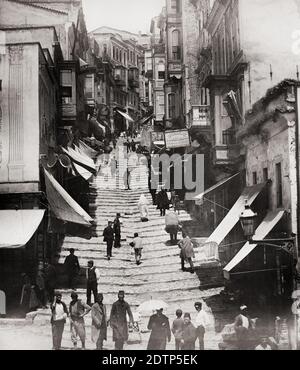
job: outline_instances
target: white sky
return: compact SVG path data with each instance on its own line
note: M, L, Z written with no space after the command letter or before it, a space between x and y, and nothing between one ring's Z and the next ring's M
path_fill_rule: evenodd
M83 3L85 18L87 24L88 32L102 26L108 26L136 33L140 31L147 34L150 30L151 19L160 14L162 7L165 6L165 0L83 0Z

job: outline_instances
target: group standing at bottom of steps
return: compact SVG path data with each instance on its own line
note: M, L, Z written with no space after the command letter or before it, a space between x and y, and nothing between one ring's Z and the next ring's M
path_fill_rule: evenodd
M104 298L103 294L97 294L95 302L92 306L84 303L79 299L76 292L71 292L71 301L68 307L62 300L62 296L59 292L55 294L55 298L51 306L51 319L53 346L53 350L60 350L65 326L68 319L70 320L71 338L74 350L76 349L78 341L81 341L82 349L86 349L86 333L84 317L91 312L92 322L91 340L96 346L96 350L103 350L104 341L107 341L107 333L110 326L113 334L112 337L115 344L115 350L123 350L125 342L129 341L129 331L138 333L140 336L139 323L139 319L134 316L129 305L125 300L125 291L119 291L118 295L118 299L112 306L109 316L106 307L103 303ZM202 302L196 302L194 306L197 314L194 324L191 321L191 315L189 312L183 313L181 309L176 310L176 317L171 327L168 317L163 314L163 310L158 300L153 310L153 314L149 317L148 329L151 333L146 350L165 350L168 342L170 342L173 334L175 341L175 350L195 350L196 341L199 340L199 350L204 350L204 340L206 328L209 324L209 318L206 312L202 308Z

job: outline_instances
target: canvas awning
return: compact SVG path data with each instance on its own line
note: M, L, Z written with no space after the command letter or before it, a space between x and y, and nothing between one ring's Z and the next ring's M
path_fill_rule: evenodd
M205 243L210 243L214 242L220 245L225 238L238 222L241 214L244 210L246 201L247 201L250 207L252 204L265 187L267 183L264 183L256 185L250 187L246 187L241 195L237 201L219 225Z
M86 67L88 67L88 63L81 58L79 58L79 63L81 68Z
M65 153L74 161L78 164L83 166L84 167L88 167L86 168L93 170L91 171L96 171L96 167L93 160L87 156L75 151L72 148L68 147L67 149L63 148L62 148Z
M41 223L45 213L45 210L0 210L0 249L15 249L20 248L26 245L31 239Z
M213 186L209 188L195 197L194 199L197 200L202 200L205 196L206 195L216 190L220 187L224 185L232 180L237 177L237 176L241 174L239 173L236 174L226 179L219 182Z
M58 219L63 221L68 222L79 224L87 226L91 226L91 223L93 220L82 208L66 191L55 179L48 171L44 170L45 172L45 177L47 198L50 205L51 209L54 214Z
M83 178L88 181L93 175L92 173L83 167L79 165L77 165L74 161L73 163L74 167L77 173Z
M284 209L279 211L275 211L269 212L263 221L256 230L254 237L253 235L253 240L263 240L269 234L282 218L285 213ZM257 244L250 244L248 241L224 269L224 275L226 279L229 279L231 271L251 253L257 246Z
M91 158L95 158L97 155L97 151L96 151L89 146L87 144L80 140L79 143L79 149L85 154L89 157Z
M117 111L118 113L123 116L126 120L130 122L134 122L134 120L126 113L122 112L118 110Z
M142 125L147 123L147 122L153 118L153 114L149 115L151 116L144 117L141 121L141 123Z

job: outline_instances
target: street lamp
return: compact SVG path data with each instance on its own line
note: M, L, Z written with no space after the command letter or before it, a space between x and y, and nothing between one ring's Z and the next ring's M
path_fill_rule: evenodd
M251 240L253 236L255 233L255 221L257 217L257 213L255 213L251 210L250 206L246 200L245 205L245 209L240 216L240 223L241 223L244 234L247 239L247 240Z

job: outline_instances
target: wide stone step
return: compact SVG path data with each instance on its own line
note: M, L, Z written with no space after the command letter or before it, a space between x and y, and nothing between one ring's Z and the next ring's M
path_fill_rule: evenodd
M125 300L133 307L137 307L142 303L151 299L159 299L164 301L168 304L180 308L180 305L185 305L188 300L190 304L200 300L219 294L223 288L214 288L202 290L197 287L197 288L186 290L182 292L178 293L178 291L165 292L163 295L161 292L156 293L150 292L151 293L146 292L137 296L133 294L128 294L125 290ZM113 293L105 293L104 296L104 304L110 305L114 303L117 299L117 294ZM69 302L70 298L71 290L59 289L57 290L62 293L63 299L65 302ZM78 289L77 293L80 299L86 300L86 289Z
M135 263L133 255L131 263L127 262L123 264L113 258L109 261L102 259L95 259L95 266L104 272L109 276L138 276L155 274L164 273L172 273L176 272L182 274L180 261L179 257L175 259L174 257L174 262L165 263L165 264L158 263L154 264L152 261L148 263L144 262L142 265L138 266ZM218 267L219 263L215 261L200 261L195 263L196 268ZM82 268L88 264L84 264L85 260L81 261ZM64 261L64 259L60 259L59 263L62 264Z

